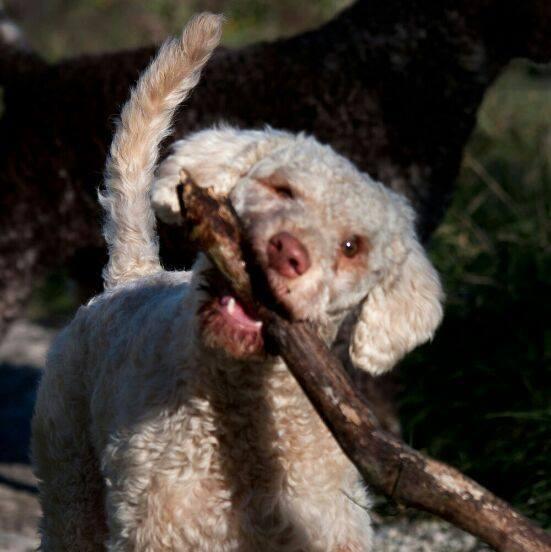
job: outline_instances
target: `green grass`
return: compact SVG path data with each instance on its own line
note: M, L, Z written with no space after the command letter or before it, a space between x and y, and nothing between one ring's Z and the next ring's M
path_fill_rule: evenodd
M453 464L513 503L531 517L547 527L551 526L551 375L549 368L551 333L549 328L551 297L550 227L551 193L551 75L518 62L508 70L488 93L479 115L478 125L468 145L453 205L432 240L431 254L442 274L448 294L445 320L434 342L410 356L402 365L401 413L407 439L412 445Z
M187 19L193 14L205 10L224 14L227 19L224 29L223 42L229 45L239 45L253 41L274 39L279 36L290 35L310 27L315 27L331 17L336 11L350 4L352 0L319 0L301 3L298 9L296 0L73 0L7 0L6 4L23 24L33 45L51 60L83 52L97 52L161 41L170 33L178 33Z

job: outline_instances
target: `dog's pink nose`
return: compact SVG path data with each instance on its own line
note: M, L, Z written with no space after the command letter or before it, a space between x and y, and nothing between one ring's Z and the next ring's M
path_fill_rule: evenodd
M311 266L309 254L305 246L296 238L291 234L287 232L281 232L276 234L270 239L267 247L268 265L282 275L288 278L295 278L305 273Z

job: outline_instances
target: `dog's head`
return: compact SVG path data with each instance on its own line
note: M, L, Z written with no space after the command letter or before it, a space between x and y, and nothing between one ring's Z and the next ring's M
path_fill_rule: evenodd
M185 167L199 184L228 195L243 224L258 260L265 271L274 293L296 319L307 319L324 328L326 334L333 337L341 321L355 308L359 313L350 340L351 359L359 367L378 374L390 368L408 351L431 337L442 317L442 291L438 277L415 234L413 212L405 199L357 170L349 161L309 137L273 131L238 131L231 128L205 131L176 144L173 155L161 165L152 200L161 218L178 221L179 213L174 190L181 167ZM216 308L207 311L214 335L223 335L228 322L232 328L230 352L237 356L258 346L259 324L230 297L224 295L216 299ZM244 347L235 349L235 342L244 342Z

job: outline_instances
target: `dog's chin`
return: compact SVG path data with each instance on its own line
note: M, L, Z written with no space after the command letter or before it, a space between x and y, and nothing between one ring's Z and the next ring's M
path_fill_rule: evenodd
M314 296L305 296L304 290L302 290L296 285L297 283L286 279L277 274L274 270L267 268L265 274L274 297L287 313L290 319L294 321L308 321L312 323L316 322L313 312L318 298Z
M199 315L202 341L206 347L223 353L232 358L242 360L259 360L265 357L264 346L264 341L262 333L262 322L255 319L253 313L248 313L238 300L229 294L218 297L210 297L199 310Z

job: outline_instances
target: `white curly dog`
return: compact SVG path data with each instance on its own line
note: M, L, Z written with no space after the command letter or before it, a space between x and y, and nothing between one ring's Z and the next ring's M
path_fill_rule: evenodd
M106 291L82 307L52 347L39 393L33 424L33 454L43 510L42 549L50 551L128 550L147 551L371 551L372 536L366 493L357 472L329 434L280 358L263 353L262 324L227 292L209 284L205 274L213 271L202 255L191 272L166 272L160 265L151 196L159 144L167 134L174 111L198 81L200 71L220 39L221 18L203 13L188 24L181 39L167 42L141 78L123 110L110 153L102 202L106 215L105 235L111 256L105 271ZM311 319L329 345L343 320L352 312L358 317L350 337L350 355L357 366L376 374L391 368L405 353L431 337L442 317L440 280L415 236L413 213L406 200L358 171L351 163L312 138L273 130L245 131L224 127L200 132L174 145L173 154L160 166L152 201L160 216L177 222L179 214L175 185L184 166L199 184L229 195L277 297L297 319Z

